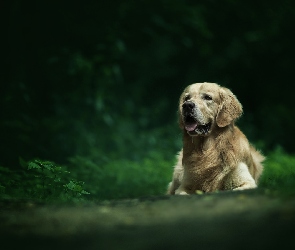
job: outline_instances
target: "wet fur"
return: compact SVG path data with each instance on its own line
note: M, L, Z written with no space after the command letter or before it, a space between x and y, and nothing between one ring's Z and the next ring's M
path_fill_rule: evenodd
M245 136L234 123L237 118L242 114L242 106L230 90L213 83L199 83L190 85L186 88L181 96L179 104L179 121L180 127L183 131L183 147L178 156L177 163L174 169L172 181L169 185L167 194L193 194L196 190L200 190L204 192L211 192L217 190L239 190L256 187L263 168L261 163L264 157L250 145ZM192 95L191 101L196 104L208 121L212 122L212 127L209 135L191 135L185 130L182 112L182 105L186 94ZM199 97L202 91L211 93L214 98L210 105Z

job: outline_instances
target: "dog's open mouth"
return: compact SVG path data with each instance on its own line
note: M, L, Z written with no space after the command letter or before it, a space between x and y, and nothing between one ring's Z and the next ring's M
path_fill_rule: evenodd
M194 117L190 116L186 116L184 120L185 128L187 130L188 134L193 135L197 134L200 135L205 135L209 133L211 126L211 122L210 122L206 124L200 124Z

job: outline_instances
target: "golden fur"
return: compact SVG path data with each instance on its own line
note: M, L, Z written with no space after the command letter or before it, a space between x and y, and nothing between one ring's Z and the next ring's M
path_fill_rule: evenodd
M179 105L179 123L180 127L183 131L183 148L179 154L177 163L174 169L173 178L168 188L168 194L192 194L199 190L206 192L211 192L217 190L239 190L256 187L263 168L261 163L265 158L251 146L245 136L234 123L237 118L241 116L242 112L242 106L233 93L228 89L220 86L214 83L196 83L186 87L180 98Z

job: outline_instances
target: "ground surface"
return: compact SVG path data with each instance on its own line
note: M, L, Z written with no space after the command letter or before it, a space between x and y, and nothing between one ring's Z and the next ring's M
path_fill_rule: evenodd
M214 194L183 196L165 196L144 198L140 199L102 202L98 204L71 205L47 205L37 204L27 201L19 202L4 201L0 202L0 249L84 249L128 249L132 250L161 249L219 249L295 249L295 197L280 198L263 190L249 190L251 191L227 192Z

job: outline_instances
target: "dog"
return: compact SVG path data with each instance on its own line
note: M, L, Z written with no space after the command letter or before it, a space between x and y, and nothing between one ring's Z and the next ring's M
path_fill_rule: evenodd
M240 190L256 188L258 183L259 178L263 170L263 164L264 156L249 143L246 137L234 123L243 114L242 106L236 97L230 90L215 83L203 82L205 83L194 83L185 88L180 97L179 106L179 125L183 132L183 147L178 156L177 162L174 168L172 180L169 184L167 194L177 194L182 195L189 194L193 194L199 191L206 193L221 190Z

